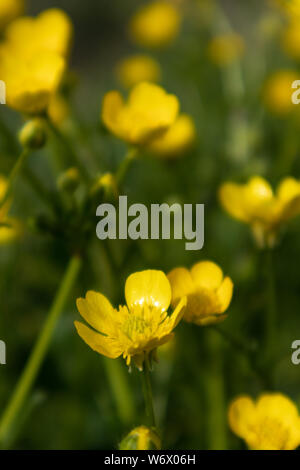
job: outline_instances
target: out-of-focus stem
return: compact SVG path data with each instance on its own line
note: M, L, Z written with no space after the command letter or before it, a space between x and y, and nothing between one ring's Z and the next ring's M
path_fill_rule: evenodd
M277 317L277 306L275 284L274 274L273 255L273 249L266 249L265 254L266 283L266 301L265 324L265 348L266 356L269 356L276 341Z
M21 171L26 160L30 152L29 148L24 148L21 153L12 169L10 174L8 178L7 188L5 193L1 201L0 202L0 209L2 208L9 198L12 192L13 186L16 179L18 175Z
M47 317L43 328L34 347L17 385L3 414L0 421L0 442L3 447L8 437L9 439L9 434L26 400L39 371L46 354L59 318L63 310L68 297L79 273L81 265L81 259L77 256L73 256L70 261L67 268L58 290L51 308Z
M206 339L206 347L209 360L206 371L204 383L205 384L206 408L207 449L211 450L227 450L227 433L226 408L223 371L222 348L221 339L215 331L208 329Z
M143 389L145 404L146 415L148 420L148 425L151 426L155 427L156 425L154 410L153 405L152 389L151 385L150 374L149 361L147 357L146 358L143 366L142 379Z
M116 360L104 358L104 363L109 381L111 390L115 401L119 416L120 420L124 426L130 425L134 421L135 413L135 409L133 401L131 392L128 385L128 381L126 376L126 372L122 366L119 360Z
M138 153L138 149L136 148L130 148L128 152L125 157L122 161L117 171L116 176L116 182L118 187L120 187L123 183L125 177L132 163L137 157Z
M89 182L90 178L89 174L86 168L78 156L68 139L60 130L58 127L56 127L48 116L46 116L47 121L49 129L50 129L65 152L69 159L68 164L77 166L86 182Z

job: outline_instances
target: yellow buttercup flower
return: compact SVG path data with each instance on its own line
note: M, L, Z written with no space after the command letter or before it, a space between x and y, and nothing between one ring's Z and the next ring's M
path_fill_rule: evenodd
M144 426L139 426L131 431L122 441L119 447L120 450L161 450L161 439L153 428L151 428Z
M184 316L184 320L202 326L218 323L226 318L225 312L228 308L232 299L233 289L233 285L232 280L228 277L224 277L223 273L220 267L211 261L203 261L194 265L191 270L181 267L173 269L168 275L169 280L172 288L172 304L174 308L183 296L187 296L187 305Z
M167 312L171 301L171 286L163 271L148 270L131 274L126 280L125 289L125 296L127 305L114 309L107 298L100 293L89 291L84 299L77 299L77 308L82 316L94 329L89 328L80 322L75 322L78 333L85 342L94 350L110 358L116 358L122 355L129 366L132 359L138 368L142 369L145 358L153 355L157 347L169 341L173 336L173 330L181 319L186 305L186 298L182 299L170 317Z
M266 245L273 246L276 240L277 234L282 225L291 219L300 214L300 182L290 177L283 179L279 185L275 194L267 181L259 176L254 176L245 184L237 184L229 182L223 184L219 191L219 195L221 203L225 210L233 217L241 221L250 225L258 245L262 247Z
M35 18L31 17L21 17L10 24L6 30L5 35L5 41L9 44L13 51L15 49L24 53L34 54L40 51L48 51L66 57L68 56L70 50L73 34L73 26L71 21L66 13L59 9L50 9L43 12Z
M118 65L116 69L116 74L118 79L122 85L126 88L130 88L141 82L145 81L150 82L158 82L161 77L161 71L160 66L156 60L149 56L141 54L136 54L138 55L133 55L122 60Z
M182 156L194 144L196 137L196 130L194 122L192 118L185 114L181 114L170 128L160 136L151 140L147 148L152 152L160 157L167 158L172 158Z
M179 33L181 22L181 16L178 7L166 1L155 1L140 7L131 20L129 26L129 33L133 41L139 45L145 47L153 48L164 46L172 42Z
M1 0L0 3L0 30L4 29L10 22L23 13L24 9L24 0Z
M220 66L224 66L229 65L240 58L244 51L244 43L243 39L240 35L231 33L233 34L220 35L213 38L208 45L208 55L211 61L215 64Z
M300 419L297 408L289 398L280 393L265 393L260 396L255 403L249 396L241 396L235 399L230 405L228 414L229 424L233 432L243 439L251 450L295 450L300 444Z
M149 143L149 141L170 127L176 120L179 108L179 103L176 95L167 94L162 88L157 85L146 82L141 82L132 89L126 104L118 91L112 91L106 94L103 101L102 114L102 119L107 128L118 137L129 143L139 145Z
M291 21L288 25L284 30L281 38L281 42L283 49L288 56L296 60L300 59L300 34L299 21Z
M299 78L296 72L291 70L280 70L275 73L267 79L263 89L263 101L267 109L271 112L280 116L284 116L293 111L297 108L292 102L292 83Z
M62 57L52 52L45 51L30 55L24 55L21 51L11 54L11 49L4 46L0 50L0 74L1 78L6 84L6 100L8 105L14 109L21 112L31 114L36 114L41 113L46 110L52 97L55 93L61 81L65 68L65 62Z

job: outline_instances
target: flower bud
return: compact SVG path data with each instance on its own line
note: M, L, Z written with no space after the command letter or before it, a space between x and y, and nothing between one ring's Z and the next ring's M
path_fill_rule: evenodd
M19 140L22 146L28 148L33 149L37 149L41 148L45 145L47 138L47 134L45 121L41 118L35 118L25 123L19 133Z
M161 450L161 441L155 429L144 426L139 426L131 431L121 442L119 446L119 450Z
M102 175L102 176L98 178L91 191L93 196L96 196L99 192L103 194L104 193L106 199L114 199L118 197L118 190L116 181L114 175L111 173L106 173Z
M57 185L60 190L70 192L74 192L77 188L80 182L80 174L78 169L74 167L71 167L59 176L57 181Z

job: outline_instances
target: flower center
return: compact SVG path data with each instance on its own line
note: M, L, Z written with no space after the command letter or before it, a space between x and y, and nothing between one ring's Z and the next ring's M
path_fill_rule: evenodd
M130 314L123 324L122 327L124 333L129 339L133 339L133 337L137 334L143 334L148 327L149 329L150 323L146 321L143 317L131 314Z

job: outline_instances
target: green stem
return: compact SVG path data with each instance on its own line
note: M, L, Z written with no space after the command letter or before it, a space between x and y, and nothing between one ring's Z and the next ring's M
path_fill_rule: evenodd
M133 161L136 159L138 152L137 148L130 148L128 152L125 157L122 161L117 171L116 176L116 181L118 188L122 185L126 175Z
M265 325L265 346L266 356L269 357L272 353L273 346L276 344L277 316L277 304L276 295L274 274L273 257L273 249L266 249L265 254L266 278L266 302Z
M47 123L49 128L56 138L65 152L68 157L70 165L76 165L80 171L83 177L87 183L91 180L88 172L86 168L78 156L68 139L60 130L60 129L56 127L48 116L46 116Z
M115 360L103 358L106 371L117 408L120 420L124 426L130 425L134 420L135 412L135 408L133 403L132 396L131 392L129 388L125 370L122 364L119 360Z
M205 386L206 398L207 422L207 448L210 450L227 450L227 432L226 407L224 384L223 362L222 357L222 344L220 341L221 338L212 330L207 330L206 343L209 361L207 365L206 373L204 382Z
M36 378L48 349L50 343L57 323L66 303L67 299L79 273L81 265L81 259L77 256L73 256L70 261L57 293L42 330L29 358L13 394L0 420L0 441L3 445L7 439L12 428L24 404Z
M13 188L14 183L18 175L21 171L26 160L30 152L29 148L24 148L22 151L10 173L8 180L7 188L5 193L0 203L0 209L2 208L5 203L6 203L10 196Z
M151 426L155 427L156 425L153 404L152 390L150 376L149 359L146 357L144 362L142 376L143 391L144 395L146 415L147 417L149 426Z

